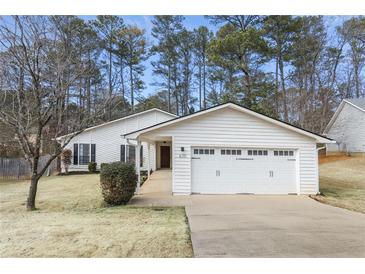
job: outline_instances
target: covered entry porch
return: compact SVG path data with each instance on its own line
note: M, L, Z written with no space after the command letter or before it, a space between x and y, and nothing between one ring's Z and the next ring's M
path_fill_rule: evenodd
M133 138L127 138L127 141L136 143L137 151L143 151L144 153L136 153L135 164L136 170L138 177L137 185L136 194L142 194L141 183L141 167L143 162L147 164L147 182L145 182L143 191L151 192L160 192L172 194L172 165L173 161L172 142L172 136L161 136L154 138L143 138L139 137ZM141 150L142 144L145 149ZM155 176L150 176L152 172ZM153 184L150 182L153 181Z

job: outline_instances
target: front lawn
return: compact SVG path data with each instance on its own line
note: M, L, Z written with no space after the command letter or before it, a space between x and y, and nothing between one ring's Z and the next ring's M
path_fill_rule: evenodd
M331 160L331 157L327 157L329 158L319 166L320 182L320 191L322 195L313 196L316 200L335 206L344 208L360 212L365 213L365 158L357 157L344 157Z
M28 188L28 182L0 182L0 214L1 220L0 257L192 257L192 251L189 228L187 222L184 207L161 208L124 206L112 207L104 207L99 187L99 175L90 175L54 176L42 179L39 186L36 206L40 209L33 212L25 212L25 204Z

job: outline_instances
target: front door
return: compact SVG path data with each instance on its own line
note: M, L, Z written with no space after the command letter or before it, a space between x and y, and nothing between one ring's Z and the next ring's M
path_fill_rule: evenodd
M170 168L170 146L162 146L160 147L161 153L161 168Z

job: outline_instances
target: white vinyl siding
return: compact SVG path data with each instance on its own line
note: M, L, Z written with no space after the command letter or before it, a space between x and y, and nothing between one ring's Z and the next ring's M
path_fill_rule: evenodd
M301 194L312 194L318 192L318 174L316 141L311 138L273 124L248 114L229 108L224 108L175 124L143 134L141 135L148 138L148 134L162 136L172 136L173 144L173 194L189 194L192 192L191 185L191 147L197 147L201 146L208 147L246 147L262 149L268 148L287 149L293 149L297 151L298 155L298 181ZM184 152L181 151L181 147L185 147Z
M329 138L333 139L338 143L334 144L327 144L327 152L365 152L365 112L364 112L349 104L345 102L343 107L330 128L326 134Z
M73 150L73 144L77 143L80 144L96 144L96 160L98 170L101 163L107 163L116 161L120 161L120 147L122 144L127 145L136 145L136 141L129 141L129 144L121 135L165 121L172 119L174 116L155 110L116 122L103 125L103 126L93 128L83 132L72 139L66 148ZM148 165L147 160L148 153L147 150L147 144L143 142L142 144L143 148L143 165L142 170L147 170ZM87 170L87 165L71 165L69 169L72 170ZM150 167L155 170L155 157L150 157ZM150 149L151 155L156 155L154 151L155 147L151 145Z

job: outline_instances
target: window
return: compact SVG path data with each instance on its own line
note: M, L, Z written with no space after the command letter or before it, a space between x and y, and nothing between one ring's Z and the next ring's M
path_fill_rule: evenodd
M209 149L205 149L204 152L204 154L209 154Z
M89 163L90 159L90 144L79 144L79 165L87 165Z
M203 149L199 149L199 154L204 154L204 150Z
M213 155L214 155L214 149L210 149L210 154Z
M135 157L136 153L136 147L131 145L127 145L127 158L126 158L128 163L135 163L136 155Z
M248 155L250 156L254 155L252 156L266 156L268 155L268 151L266 150L261 150L263 149L259 150L255 149L256 150L248 150Z
M74 165L78 165L78 145L76 142L73 147L73 163Z
M242 151L241 150L233 149L222 149L221 151L221 155L241 155L242 153Z
M275 150L274 152L274 156L294 156L294 151L292 150Z
M199 150L198 149L194 149L194 152L193 153L197 155L198 153L199 155Z
M120 157L120 161L122 162L135 163L135 161L136 147L131 145L121 145L121 148L120 153L121 153ZM143 161L143 146L141 146L140 157L141 155L141 164Z

